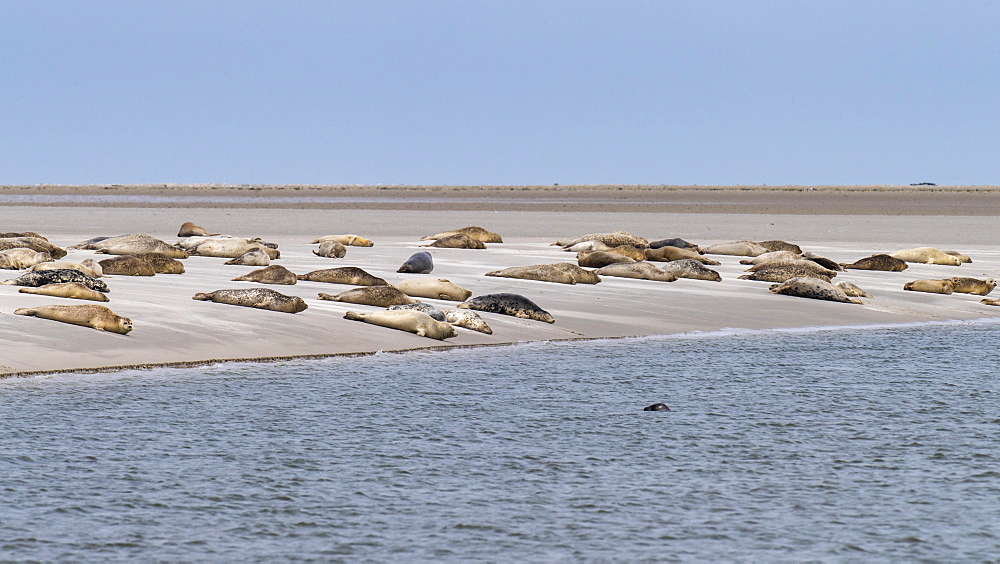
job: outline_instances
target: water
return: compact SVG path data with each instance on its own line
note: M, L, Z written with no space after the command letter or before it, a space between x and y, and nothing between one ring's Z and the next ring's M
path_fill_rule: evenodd
M970 323L883 329L761 333L563 343L296 362L44 377L0 382L3 436L0 446L0 554L4 560L446 560L664 560L983 561L1000 556L1000 392L997 382L999 324ZM642 406L663 401L672 412L642 412Z

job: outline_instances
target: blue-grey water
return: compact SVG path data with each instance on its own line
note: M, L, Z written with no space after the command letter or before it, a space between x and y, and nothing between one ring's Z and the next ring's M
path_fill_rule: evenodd
M41 561L200 560L551 561L555 560L754 561L982 561L1000 558L1000 405L998 323L969 323L875 329L753 333L561 343L308 361L12 379L0 382L0 559ZM654 401L670 404L671 412L642 412Z

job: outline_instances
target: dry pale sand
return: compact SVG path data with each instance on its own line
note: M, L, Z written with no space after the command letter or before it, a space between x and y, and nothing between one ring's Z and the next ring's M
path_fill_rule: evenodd
M282 199L288 190L256 189L252 205L228 200L206 203L197 197L208 188L148 188L150 195L182 199L145 207L108 198L99 206L85 202L3 205L0 231L38 231L63 248L91 237L143 232L174 243L179 225L190 220L214 232L260 237L278 243L283 257L275 262L297 273L337 266L358 266L391 282L417 276L448 278L480 295L497 292L523 293L555 316L555 325L484 313L495 333L488 335L460 329L457 337L441 342L342 318L345 311L379 309L317 300L318 292L336 293L349 287L311 282L269 288L305 299L310 308L296 315L191 300L196 292L260 286L229 280L254 268L224 265L225 259L195 256L185 260L186 274L107 278L111 309L133 320L136 329L124 336L11 313L18 307L86 302L18 293L18 286L0 285L0 370L5 375L238 359L264 359L472 345L499 345L526 341L634 336L739 328L751 329L882 324L975 319L1000 316L1000 308L981 305L979 296L921 294L901 290L907 280L956 276L998 277L1000 252L995 244L1000 230L993 217L1000 195L995 189L888 190L674 190L702 206L694 211L636 210L636 201L614 203L615 188L588 188L583 196L570 189L509 190L503 206L476 196L477 190L436 190L438 199L454 205L427 209L433 190L367 190L366 209L352 208L361 191L317 190L325 202L315 207ZM915 265L900 273L849 271L835 278L854 282L875 296L860 306L769 294L769 283L737 280L744 268L737 257L718 256L723 282L684 280L668 283L605 277L599 285L570 285L486 277L485 272L503 267L575 260L575 256L548 245L559 238L621 229L652 239L678 236L702 245L740 239L783 239L838 261L849 262L868 255L921 245L965 252L975 261L960 267ZM396 268L421 246L420 236L468 225L480 225L504 235L505 244L490 244L486 250L431 249L436 266L432 275L397 275ZM350 247L344 259L314 257L310 241L323 234L356 233L376 241L374 248ZM884 199L888 192L905 195L890 212L855 213ZM757 192L767 193L781 213L771 213L754 204ZM73 250L64 260L103 259L92 251ZM630 198L645 191L650 201L663 197L657 190L629 189ZM962 205L941 208L942 196L950 194ZM744 213L712 213L713 206ZM790 194L806 194L804 200L783 200ZM977 213L956 213L978 203ZM7 187L0 196L28 188ZM20 273L6 270L2 278L15 278ZM451 302L424 300L444 307Z

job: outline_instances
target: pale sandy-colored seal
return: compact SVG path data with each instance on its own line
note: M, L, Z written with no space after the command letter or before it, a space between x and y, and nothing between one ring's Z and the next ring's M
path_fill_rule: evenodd
M667 246L697 251L701 248L697 245L689 242L681 238L669 238L649 242L648 246L651 249L657 249Z
M347 252L345 245L337 241L323 241L317 250L313 250L313 254L323 257L330 258L343 258Z
M650 249L646 250L645 255L646 260L655 261L668 262L687 259L696 260L706 265L721 265L719 261L706 257L699 253L693 250L670 246L665 246L655 249Z
M604 251L610 250L612 248L600 241L595 241L591 240L589 241L585 241L563 248L563 251L577 252Z
M103 276L103 271L99 263L95 259L88 258L79 263L67 262L47 262L36 264L27 270L32 271L53 270L60 269L71 269L78 270L93 278L99 278Z
M853 283L844 281L836 283L836 286L848 296L851 297L860 297L871 298L872 296Z
M609 249L607 252L627 257L632 259L635 261L641 261L646 260L645 249L640 249L630 245L622 245Z
M267 253L259 248L254 248L237 257L225 262L224 264L229 265L258 266L268 266L270 263L270 259Z
M981 305L982 304L992 306L1000 306L1000 299L994 298L984 298L980 300Z
M950 255L942 251L932 247L919 247L917 248L907 249L890 253L892 257L903 260L907 262L940 265L959 266L964 263L960 258Z
M30 268L40 263L52 261L51 255L47 252L40 252L27 248L14 248L0 251L0 269L15 270L21 270Z
M180 261L176 259L168 257L160 253L142 253L135 256L149 263L156 274L183 274L185 270L184 264Z
M397 273L429 274L434 268L432 255L425 251L413 253L398 269Z
M211 234L201 227L191 222L185 222L180 228L176 237L205 236L214 236L219 234Z
M188 258L188 253L148 234L131 234L121 236L105 238L92 243L93 239L72 247L93 250L99 254L124 255L131 255L154 252L159 253L171 258Z
M503 243L502 237L499 234L491 232L479 226L469 226L453 230L441 232L433 235L422 237L421 240L432 240L441 239L453 235L460 234L464 234L476 240L486 243Z
M390 285L380 285L376 286L364 286L344 291L334 295L319 292L318 298L322 300L385 307L396 305L411 304L417 301Z
M853 263L847 264L842 264L843 268L848 269L853 269L883 271L904 271L908 266L905 261L885 254L876 254L858 260Z
M638 262L611 264L598 269L594 272L600 276L607 276L629 278L654 281L671 282L677 280L677 276L672 273L665 272L649 262Z
M7 280L0 283L1 284L36 287L54 283L75 282L81 283L91 289L103 292L108 292L109 288L104 282L89 276L77 270L71 269L56 269L54 270L47 270L26 272L15 279Z
M46 252L54 259L60 259L66 256L67 250L54 245L43 239L32 237L14 237L12 238L0 238L0 250L5 250L17 248L27 248L39 252Z
M952 294L954 291L954 285L950 279L921 279L905 283L903 289L907 291L911 291L942 294Z
M568 239L559 240L554 245L560 246L566 248L585 241L598 241L612 248L624 245L630 245L639 248L644 249L648 247L648 240L625 231L617 231L609 233L594 233Z
M954 287L954 292L959 293L963 293L986 296L996 287L997 283L995 279L991 278L983 280L967 277L952 277L950 279Z
M413 310L425 313L437 321L446 322L446 316L443 310L433 305L422 302L414 302L416 303L390 306L387 309L391 311L398 310Z
M665 263L659 268L664 272L669 273L679 278L712 281L721 281L722 278L719 272L709 268L699 261L692 259L683 259Z
M704 254L711 254L737 256L746 256L755 257L770 251L765 247L757 242L744 240L711 245L703 249Z
M802 253L800 257L814 262L830 270L838 271L843 271L844 267L840 264L828 258L807 251Z
M463 302L471 296L473 292L446 279L424 278L409 278L394 284L399 290L412 297L418 297Z
M97 330L125 334L129 333L133 327L132 320L118 315L105 306L89 304L83 305L48 305L31 308L20 308L13 311L17 315L32 316L77 325L89 327Z
M786 265L757 271L744 275L739 276L738 279L747 280L773 282L784 282L791 279L801 277L810 277L829 282L831 277L820 273L813 269L805 268L798 265Z
M531 300L523 295L511 293L496 293L479 296L457 305L458 309L469 309L512 316L525 319L531 319L553 324L555 320L551 314L541 308Z
M253 249L258 249L266 253L271 261L280 257L280 251L270 247L260 240L229 237L221 238L203 238L199 241L188 244L187 252L192 255L226 258L236 258Z
M582 267L595 268L601 268L613 264L632 263L637 262L632 258L608 251L582 251L577 254L578 265Z
M106 259L99 261L104 274L109 275L138 276L155 276L155 271L149 262L134 255L119 255L112 258Z
M599 276L578 266L571 263L556 263L552 264L546 264L511 267L486 273L486 276L531 280L569 284L596 284L600 282Z
M785 250L780 250L776 251L771 251L751 258L739 260L739 263L745 265L756 265L779 260L791 261L796 260L801 260L801 256L800 254Z
M82 283L55 283L37 287L27 287L18 289L20 293L88 300L102 302L108 302L109 300L105 294L89 288Z
M213 292L195 294L192 299L268 310L287 313L297 313L305 310L308 306L301 297L284 295L274 290L266 288L250 288L248 289L231 289L217 290Z
M800 255L802 251L798 245L779 240L768 240L766 241L760 241L759 244L770 251L786 250Z
M40 239L44 241L49 241L46 237L35 232L0 232L0 238L15 238L28 237Z
M377 277L358 267L339 267L314 271L297 276L299 280L360 286L379 286L388 284L384 279Z
M463 233L452 235L436 240L422 247L450 248L471 249L485 249L486 247L484 243L469 236Z
M971 263L972 261L971 257L957 251L950 250L948 251L944 251L947 255L953 256L957 258L964 264Z
M446 321L452 325L491 335L493 332L491 328L478 314L471 310L467 309L450 309L445 311Z
M780 284L773 284L769 289L771 293L800 297L825 300L844 303L863 304L860 300L848 296L840 289L829 282L811 277L800 277L790 279Z
M410 332L423 337L427 337L438 340L442 340L456 336L454 327L449 323L437 321L423 312L410 310L385 310L372 312L359 312L349 311L344 314L345 319L361 321L384 327Z
M373 247L373 241L355 234L345 234L343 235L327 235L316 239L311 242L311 244L323 243L330 241L341 243L343 245L348 246Z
M293 285L297 283L298 278L295 274L283 266L279 265L271 265L264 268L256 270L250 272L232 279L232 281L244 281L278 285Z

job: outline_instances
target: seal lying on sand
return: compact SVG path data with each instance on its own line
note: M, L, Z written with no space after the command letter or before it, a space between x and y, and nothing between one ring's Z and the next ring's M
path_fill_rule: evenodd
M55 283L76 282L81 283L93 290L104 292L108 292L109 288L104 282L89 276L77 270L69 269L57 269L53 270L47 270L27 272L15 279L0 282L0 284L37 287Z
M470 309L512 316L525 319L531 319L553 324L555 321L551 314L541 308L531 300L522 295L510 293L497 293L478 296L456 306L461 309Z
M411 310L423 312L435 320L442 322L447 322L445 312L439 308L435 306L421 302L417 302L410 304L396 305L386 308L391 311L400 310Z
M823 274L816 270L796 265L786 265L788 266L775 267L752 272L749 274L739 276L738 279L759 281L776 282L784 282L791 279L799 277L810 277L830 282L830 276Z
M258 249L266 253L271 261L280 257L280 251L270 247L258 239L246 239L230 237L211 237L186 243L187 252L192 255L226 258L236 258L253 249Z
M565 251L582 253L580 252L601 251L607 251L611 249L611 247L599 241L584 241L579 243L566 247L561 250Z
M343 258L346 254L346 247L342 243L335 241L323 241L317 251L313 249L313 254L319 256L329 258Z
M252 271L248 273L232 279L232 281L244 281L255 282L264 284L285 285L292 285L296 284L298 279L295 274L283 266L279 265L271 265L264 268Z
M18 289L20 293L42 295L75 299L79 299L103 302L108 302L109 300L105 294L91 289L80 283L54 283L36 287L26 287Z
M512 267L486 273L486 276L532 280L570 284L596 284L600 282L599 276L576 265L569 263L548 264Z
M106 259L99 261L103 273L107 275L138 276L155 276L155 271L150 263L134 255L121 255Z
M653 249L658 249L667 246L696 251L699 251L699 246L680 238L670 238L649 242L648 248Z
M32 316L77 325L84 326L103 331L125 334L129 333L133 327L132 321L116 314L109 308L99 305L86 304L84 305L49 305L30 308L20 308L13 311L17 315Z
M738 256L746 256L755 257L770 251L770 250L757 242L744 240L717 244L704 248L703 251L706 254L712 254Z
M712 281L721 281L722 277L717 271L707 268L702 262L692 259L685 259L667 262L660 267L662 271L669 273L679 278Z
M929 293L946 294L952 294L954 290L954 284L948 279L921 279L905 283L903 289L907 291L913 291Z
M15 237L11 238L0 238L0 250L5 250L17 248L27 248L39 252L46 252L54 259L60 259L66 256L67 252L65 249L54 245L43 239L32 237Z
M485 249L486 247L484 243L478 240L474 239L463 233L457 234L438 239L427 245L422 245L425 247L448 248L475 249Z
M704 256L699 253L692 250L669 246L666 246L655 249L649 249L645 251L645 259L651 261L658 261L669 262L688 259L695 260L706 265L720 265L720 262Z
M760 241L759 244L770 251L786 250L800 255L802 251L798 245L779 240L768 240L766 241Z
M869 257L863 258L851 264L842 264L841 266L846 269L854 269L883 271L904 271L908 266L905 261L885 254L876 254Z
M471 310L467 309L450 309L445 311L446 321L452 325L487 334L493 333L490 327L478 314Z
M801 256L800 254L785 250L780 250L776 251L771 251L751 258L739 260L739 263L745 265L757 265L769 262L778 261L790 261L801 260Z
M959 266L964 263L960 258L950 255L942 251L932 247L919 247L917 248L907 249L891 253L890 256L907 262L940 265Z
M92 250L100 254L123 255L130 255L155 252L171 258L188 258L188 253L148 234L132 234L115 237L92 239L71 247Z
M346 234L344 235L329 235L318 238L312 241L311 244L323 243L330 241L337 242L346 246L373 247L373 241L355 234Z
M14 248L0 251L0 269L15 270L21 270L29 268L37 264L44 262L52 261L51 255L47 252L40 252L25 248Z
M836 286L848 296L851 297L860 297L871 298L872 296L854 284L846 281L837 282Z
M219 234L211 234L201 227L191 222L183 223L178 232L177 237L202 236L213 236Z
M655 281L670 282L677 280L677 275L672 273L665 272L648 262L635 262L629 263L612 264L596 270L595 273L601 276L605 276L620 277Z
M464 234L476 240L486 243L503 243L502 237L499 234L491 232L479 226L467 226L459 229L441 232L433 235L422 237L421 240L441 239L453 235L460 234Z
M54 270L59 269L70 269L77 270L93 278L100 278L103 274L103 270L98 262L93 259L88 258L79 263L65 262L51 262L39 263L28 269L30 271Z
M365 286L347 290L335 295L324 293L319 293L318 298L322 300L386 307L397 305L412 304L418 302L393 286L389 285L380 285L376 286Z
M972 261L971 257L968 256L957 251L950 250L948 251L943 251L947 254L953 256L957 258L964 264L971 263Z
M630 245L643 250L649 246L648 240L625 231L617 231L609 233L594 233L568 239L559 240L554 245L560 246L565 248L570 247L585 241L598 241L612 248L624 245Z
M984 298L980 300L981 304L993 306L1000 306L1000 299L992 298Z
M601 268L613 264L619 264L632 263L637 262L632 258L608 251L582 251L577 254L578 265L582 267L595 268Z
M297 313L305 310L308 306L302 299L296 296L288 296L267 288L252 288L248 289L228 289L205 293L197 293L192 299L268 310L289 313Z
M237 257L225 262L224 264L229 265L258 266L268 266L270 263L270 259L267 253L258 248L254 248Z
M371 286L388 285L384 279L377 277L358 267L339 267L314 271L297 276L298 280L359 286Z
M855 304L863 304L860 300L848 296L841 290L829 282L809 277L799 277L790 279L783 283L772 285L769 289L771 293L808 298Z
M384 327L410 332L420 336L440 340L456 336L454 327L450 323L436 321L424 312L409 310L385 310L383 311L367 312L363 313L351 311L345 312L344 319L356 320Z
M995 279L991 278L984 280L966 277L952 277L950 280L954 287L954 292L959 293L964 293L978 295L987 295L996 287L997 283Z
M434 267L432 255L425 251L413 253L399 268L396 273L404 273L427 274L431 273Z
M631 245L623 245L612 248L607 251L609 253L616 254L630 258L636 261L641 261L646 260L645 249L640 249Z
M156 274L182 274L186 271L182 262L176 259L170 258L159 253L142 253L135 256L149 263Z
M402 292L412 297L419 297L463 302L472 295L472 292L446 279L422 278L410 278L402 281L394 285Z

